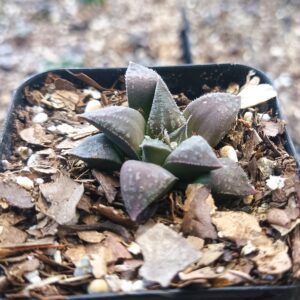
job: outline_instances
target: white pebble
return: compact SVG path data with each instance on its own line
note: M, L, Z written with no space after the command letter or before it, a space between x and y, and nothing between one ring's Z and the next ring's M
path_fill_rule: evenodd
M266 114L258 114L259 119L263 121L270 121L271 118L269 114L265 113Z
M17 152L21 158L23 160L24 160L28 159L31 154L32 154L32 150L29 148L24 146L20 146L19 148L18 146Z
M110 291L110 289L106 281L102 279L96 279L91 281L87 289L89 294L99 293L108 292Z
M219 274L224 272L225 271L225 267L223 266L218 266L216 269L216 273L220 273Z
M36 284L41 282L42 280L40 276L39 275L39 271L37 270L30 272L24 274L24 277L32 284Z
M54 254L54 259L56 263L62 264L62 260L61 251L60 250L56 250Z
M252 243L251 241L248 241L246 245L242 248L241 253L242 255L246 256L256 251L257 249Z
M253 119L253 113L249 111L245 113L243 117L244 120L250 123L252 123Z
M48 119L48 115L46 113L42 112L37 114L33 117L33 120L32 118L33 123L37 123L41 124L46 122Z
M43 107L39 106L34 106L32 107L32 111L35 115L36 114L44 112L44 111Z
M132 291L138 291L143 290L145 289L144 284L145 283L141 280L139 280L135 281L132 285Z
M69 134L74 132L75 131L74 127L70 126L72 125L64 124L60 124L62 125L58 125L56 128L58 131L59 132L62 134Z
M171 142L170 145L171 149L173 149L173 150L177 148L178 144L177 142Z
M239 162L238 161L237 155L235 150L232 146L228 145L225 146L220 149L220 153L221 157L226 158L228 158L235 162Z
M86 94L90 95L92 98L97 99L101 99L101 94L98 90L91 88L87 89L85 89L82 91Z
M32 180L30 178L22 176L18 176L16 179L16 183L28 190L32 190L34 188L34 184Z
M44 183L44 180L41 178L37 178L36 177L35 182L39 185Z
M12 164L7 160L1 160L1 164L4 170L10 170L8 169L12 168Z
M47 130L51 132L55 132L57 129L55 125L52 125L48 127Z
M86 256L85 256L81 258L81 259L77 264L76 262L76 267L74 271L74 275L75 277L79 276L83 276L92 273L92 266L91 266L89 258Z
M90 100L87 104L85 110L85 112L90 112L95 111L101 109L102 105L101 105L100 101L96 100Z
M284 186L285 178L284 178L280 176L270 176L270 178L266 181L267 185L271 190L282 189Z
M136 255L140 254L141 253L141 249L139 245L137 243L133 242L132 241L128 248L128 251L133 254Z

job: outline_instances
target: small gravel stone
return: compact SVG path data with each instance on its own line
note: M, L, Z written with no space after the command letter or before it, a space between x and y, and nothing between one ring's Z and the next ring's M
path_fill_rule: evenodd
M100 293L109 292L110 290L110 289L106 281L102 279L96 279L92 281L91 281L87 289L87 290L89 294Z
M33 123L37 123L40 124L45 123L48 119L48 115L46 113L42 112L37 114L33 117L33 120L32 118Z
M32 150L29 148L24 146L20 146L19 148L18 146L17 152L23 161L24 160L25 160L29 158L32 153Z
M101 101L95 100L90 100L87 104L86 109L85 107L85 112L88 112L95 111L101 108L102 106L100 102Z
M235 162L239 162L238 161L237 155L235 150L232 146L228 145L225 146L220 149L220 156L224 158L228 158Z
M249 111L245 113L243 117L245 121L250 122L248 123L252 123L253 119L253 113Z
M34 184L32 180L30 178L22 176L18 176L16 179L16 183L28 190L32 190L34 188Z
M267 185L271 190L282 189L284 186L285 178L278 176L270 176L270 178L266 181Z

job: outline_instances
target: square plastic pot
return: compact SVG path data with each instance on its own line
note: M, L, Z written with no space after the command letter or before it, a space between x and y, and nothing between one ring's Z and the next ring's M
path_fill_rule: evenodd
M168 289L152 291L146 291L127 294L120 294L112 293L108 294L88 295L73 296L69 299L113 299L117 300L132 299L154 300L165 299L187 299L192 300L196 299L225 300L231 300L235 299L244 300L256 299L265 300L277 300L281 299L290 300L295 300L300 299L300 284L292 284L294 285L274 286L248 286L204 289L192 287L183 289ZM211 64L207 65L192 65L157 67L153 67L163 78L167 84L171 92L175 94L182 92L191 99L198 97L205 92L203 89L205 85L210 87L219 86L225 89L232 82L242 85L245 83L246 77L250 70L255 71L256 76L260 77L261 83L267 83L272 84L269 78L262 72L248 66L235 64ZM13 141L15 110L20 106L25 106L25 101L23 91L26 86L33 88L41 87L49 71L32 76L27 80L18 88L14 94L11 104L0 139L0 160L9 159L13 148ZM70 69L74 73L84 73L105 87L110 87L117 82L120 77L125 74L126 68L99 68L95 69ZM82 82L63 69L50 71L83 87L85 86ZM297 159L295 149L289 134L285 131L285 146L287 151ZM278 98L268 102L268 106L273 109L274 114L282 117ZM119 83L119 89L123 83ZM0 171L3 169L0 163Z

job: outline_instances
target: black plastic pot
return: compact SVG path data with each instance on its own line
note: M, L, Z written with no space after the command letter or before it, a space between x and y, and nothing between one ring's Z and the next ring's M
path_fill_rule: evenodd
M256 75L260 77L262 83L272 83L268 77L262 72L248 66L233 64L212 64L208 65L190 65L163 67L153 67L164 79L173 94L183 92L190 98L195 98L204 93L203 86L206 85L212 87L217 85L225 88L232 82L237 83L241 85L245 83L246 77L250 70L254 70ZM70 297L70 299L139 299L147 300L162 299L200 299L223 300L243 299L280 300L278 299L293 300L300 299L300 285L297 284L288 286L254 286L200 289L189 288L180 290L176 289L172 289L142 292L130 294L117 294L83 295ZM16 91L12 100L11 106L5 123L3 133L0 138L0 159L9 159L13 146L13 142L11 138L14 131L14 113L17 107L25 105L23 93L24 88L28 86L37 88L43 84L48 72L45 72L34 76L25 81ZM105 87L111 87L125 72L126 68L113 68L111 69L72 69L71 71L75 73L84 73ZM83 83L77 79L65 70L53 70L52 72L57 74L64 78L83 86ZM294 146L288 133L285 133L285 145L288 152L297 158ZM273 108L274 113L279 116L281 115L278 98L268 103L269 108Z

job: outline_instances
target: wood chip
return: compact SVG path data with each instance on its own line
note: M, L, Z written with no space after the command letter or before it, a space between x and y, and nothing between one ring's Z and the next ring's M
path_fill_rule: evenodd
M61 175L53 182L40 185L40 190L42 194L50 205L45 212L48 216L54 219L57 223L61 224L66 224L71 222L75 220L76 214L76 207L82 196L84 191L84 186L75 182L67 176Z
M34 205L33 200L30 193L16 183L11 181L8 182L0 181L0 199L3 199L8 202L9 205L21 208L32 208Z

